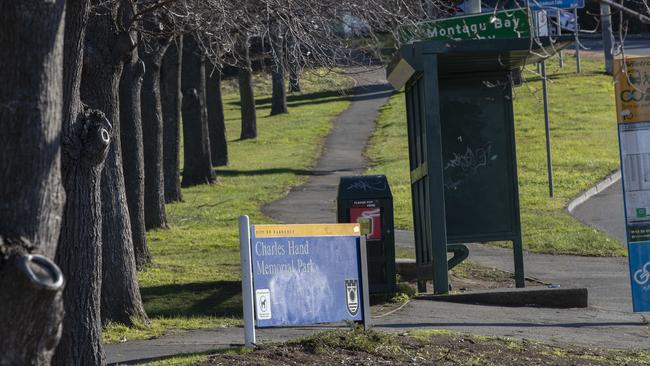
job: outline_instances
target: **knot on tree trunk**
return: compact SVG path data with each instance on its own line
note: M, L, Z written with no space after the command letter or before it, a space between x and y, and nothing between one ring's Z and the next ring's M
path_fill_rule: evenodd
M63 151L66 158L72 161L84 162L92 166L98 165L104 161L110 145L111 139L112 126L106 117L103 112L84 106L82 112L78 114L77 119L70 130L71 132L63 136L62 143Z
M2 255L0 262L0 302L3 310L0 314L0 334L14 336L0 337L0 365L33 365L48 364L59 341L63 316L62 294L64 283L62 272L52 260L41 255L28 253L38 248L23 237L0 236L0 251ZM20 328L20 332L14 331Z
M58 266L50 259L40 254L30 254L37 249L37 246L32 244L29 240L23 237L0 236L0 273L4 271L12 271L14 275L19 276L35 290L42 291L52 291L56 292L62 290L64 282L62 273Z

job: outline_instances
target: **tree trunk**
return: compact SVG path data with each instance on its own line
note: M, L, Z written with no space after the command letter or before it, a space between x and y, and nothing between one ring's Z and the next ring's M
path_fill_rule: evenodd
M271 109L270 114L271 116L279 114L288 113L287 98L285 89L284 44L282 34L282 27L279 25L274 25L271 34L271 41L273 46L274 56L274 64L272 68L272 88Z
M141 112L141 101L140 94L144 72L144 64L138 57L137 48L133 50L131 58L125 62L120 83L120 117L121 131L120 135L123 154L122 164L123 168L127 200L131 226L136 268L142 270L146 264L151 262L151 257L146 239L146 232L144 206L144 195L145 187L143 139Z
M295 64L290 64L289 71L289 92L292 93L297 92L301 92L300 77L300 68L298 64L294 63Z
M163 149L163 129L160 82L162 58L169 44L170 39L162 39L152 42L149 52L143 47L140 48L140 55L145 63L145 72L141 95L142 116L144 136L145 188L145 222L147 230L157 228L167 228L164 194Z
M60 269L50 260L56 251L65 198L61 180L61 139L63 87L61 73L63 63L64 1L40 1L4 0L0 4L0 141L0 260L0 365L49 365L60 336L63 317L63 279Z
M64 129L63 180L67 196L62 229L56 258L66 279L64 295L65 314L62 338L53 359L53 364L62 366L75 365L103 365L100 307L102 248L102 218L100 182L103 163L110 146L111 125L102 112L85 108L76 121Z
M237 46L237 53L244 63L243 67L238 69L239 89L240 93L241 123L241 131L240 138L241 140L253 138L257 137L256 119L255 102L252 81L252 73L251 62L249 52L249 38L246 36L241 36Z
M183 36L178 36L169 46L164 56L161 71L161 93L163 124L163 150L164 190L164 197L166 203L182 201L182 196L180 180L180 138L181 104L182 100L181 87L181 76L182 44Z
M63 183L67 196L57 250L56 259L66 279L66 285L63 296L66 311L64 319L62 337L52 360L53 365L96 365L102 363L103 357L101 338L100 315L101 209L99 180L103 163L110 139L110 125L101 112L82 109L80 98L80 88L84 49L84 41L90 5L90 0L67 0L65 28L63 77L64 81L63 116L63 146L62 163Z
M287 102L284 81L284 70L282 64L274 66L276 67L272 72L272 102L270 114L271 116L279 114L288 113Z
M101 0L96 0L87 30L81 88L81 100L90 107L102 111L112 126L111 142L104 165L101 178L102 236L102 261L101 316L104 324L110 321L129 325L138 320L148 321L142 304L136 272L134 250L123 176L120 136L119 103L119 85L122 69L122 62L135 43L128 33L120 31L117 25L119 2L102 3Z
M223 166L228 165L228 154L226 134L224 114L221 90L221 72L216 69L209 73L206 82L206 97L208 120L208 126L210 137L210 146L212 166Z
M186 187L201 184L212 183L216 180L212 167L206 105L205 88L206 83L205 76L205 58L195 39L191 34L184 37L183 54L182 81L183 99L182 107L184 148L184 162L182 186Z

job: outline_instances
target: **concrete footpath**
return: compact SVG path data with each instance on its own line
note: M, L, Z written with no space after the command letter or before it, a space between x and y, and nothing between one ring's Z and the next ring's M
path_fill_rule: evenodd
M400 332L416 329L444 329L486 335L503 336L544 341L550 343L568 343L593 347L650 349L650 331L643 316L631 312L626 258L600 258L542 255L525 253L525 275L562 287L588 287L590 307L581 309L552 309L529 307L501 307L414 300L399 310L381 318L373 319L376 330ZM307 183L291 190L287 197L264 208L265 214L280 221L294 223L319 222L336 222L335 202L338 180L341 175L361 174L367 165L363 153L368 139L374 128L378 110L392 93L383 78L383 69L357 77L359 82L349 108L337 118L332 132L325 142L323 154ZM243 328L216 328L174 334L147 341L137 341L105 346L108 363L130 363L182 353L201 352L241 345L243 338ZM512 250L470 244L470 259L483 265L509 271L513 271ZM292 339L335 326L325 326L269 329L260 331L259 343ZM396 237L397 245L406 248L413 248L413 234L408 231L398 231Z

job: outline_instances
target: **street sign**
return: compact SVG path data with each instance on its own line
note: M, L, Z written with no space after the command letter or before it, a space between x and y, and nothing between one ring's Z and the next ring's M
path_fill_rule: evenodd
M576 8L585 8L585 0L529 0L528 5L532 10L538 10L544 8L569 9ZM526 6L523 3L522 6Z
M650 148L650 57L618 59L614 63L614 69L618 130L623 187L629 266L634 312L650 311Z
M240 234L243 298L246 345L254 344L254 328L258 328L323 323L343 321L363 321L365 326L369 326L369 306L365 249L365 236L361 236L359 224L256 225L248 226L248 217L241 217L240 222Z
M418 40L452 40L487 39L530 38L531 30L528 13L525 9L502 10L495 13L483 13L457 17L446 18L433 21L419 23L414 25L402 26L399 31L401 42L406 43Z

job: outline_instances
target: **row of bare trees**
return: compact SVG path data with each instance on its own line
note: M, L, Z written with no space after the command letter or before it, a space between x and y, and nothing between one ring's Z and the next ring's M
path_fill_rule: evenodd
M137 281L137 272L152 260L146 241L146 230L167 228L165 203L182 200L181 187L215 182L213 167L228 164L228 158L221 92L221 73L225 65L237 68L241 100L241 140L257 136L251 60L259 60L271 72L273 83L272 114L287 113L285 81L289 78L289 91L300 90L299 76L305 67L368 63L370 48L352 47L344 28L357 29L370 45L380 32L393 31L397 25L420 20L425 14L421 0L353 0L346 2L330 0L7 0L0 2L0 296L0 364L103 365L101 329L106 322L148 324ZM179 162L181 152L184 157L182 175Z

